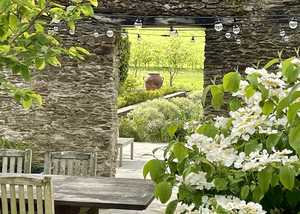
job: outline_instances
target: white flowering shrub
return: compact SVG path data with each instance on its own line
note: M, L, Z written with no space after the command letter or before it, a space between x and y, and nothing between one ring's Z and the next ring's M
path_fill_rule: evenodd
M155 190L155 195L163 203L167 203L171 199L172 191L176 191L177 198L168 203L166 213L173 213L180 208L185 213L243 214L283 213L296 214L300 212L300 163L299 159L300 151L300 60L296 58L291 58L286 60L274 59L261 69L247 68L243 77L237 72L231 72L225 75L222 84L209 86L212 97L212 105L218 109L225 105L224 94L231 94L230 102L226 103L229 109L228 116L216 116L210 121L205 121L200 124L195 133L187 136L185 142L171 141L165 152L164 160L153 159L146 164L143 171L145 178L149 173L152 180L156 183ZM266 71L271 67L276 67L276 72Z

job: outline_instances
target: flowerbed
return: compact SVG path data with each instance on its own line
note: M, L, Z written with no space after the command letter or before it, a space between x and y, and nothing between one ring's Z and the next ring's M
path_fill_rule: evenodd
M231 99L228 105L230 114L226 117L217 116L211 121L203 121L185 141L171 141L165 151L164 160L153 159L146 164L143 171L145 178L149 173L152 180L156 183L155 192L156 197L160 199L162 203L167 203L170 199L172 191L176 191L176 199L168 203L166 213L174 213L176 209L181 209L183 213L204 213L231 214L238 213L242 214L285 213L292 214L300 212L300 163L299 159L300 149L300 60L296 58L291 58L286 60L274 59L261 69L247 68L245 72L247 76L243 77L237 72L231 72L225 75L221 85L211 85L209 89L212 95L212 105L219 110L224 104L224 93L231 93ZM276 68L276 72L267 72L270 67Z

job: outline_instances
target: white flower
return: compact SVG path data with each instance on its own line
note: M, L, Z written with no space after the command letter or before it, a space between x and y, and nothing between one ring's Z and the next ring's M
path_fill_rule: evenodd
M215 121L214 126L219 129L226 128L226 124L227 125L229 119L224 117L217 116L215 119Z
M184 180L184 183L193 187L198 190L202 190L206 189L208 190L214 187L214 184L210 182L207 181L206 176L207 173L200 171L196 173L193 172L187 175Z

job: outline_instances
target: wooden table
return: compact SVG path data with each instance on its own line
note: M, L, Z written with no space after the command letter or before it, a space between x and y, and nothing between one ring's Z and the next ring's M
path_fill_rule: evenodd
M98 214L98 209L114 209L137 210L143 210L147 208L154 199L153 191L154 189L152 182L148 180L138 179L107 178L99 177L85 177L61 176L51 175L54 187L55 214L75 214L81 213ZM42 176L32 174L28 176Z
M134 138L118 138L117 146L119 151L119 167L122 167L123 151L123 147L130 144L131 146L131 151L130 149L131 155L130 153L131 159L132 160L133 160L134 148Z

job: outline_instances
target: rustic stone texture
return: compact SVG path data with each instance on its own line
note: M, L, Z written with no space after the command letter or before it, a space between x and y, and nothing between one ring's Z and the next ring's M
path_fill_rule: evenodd
M89 50L92 54L84 61L71 60L67 58L62 58L61 61L63 65L61 68L54 68L48 69L44 72L35 76L32 82L33 87L44 96L45 101L42 108L31 110L27 112L11 101L7 102L8 98L1 99L0 112L0 118L5 121L0 127L0 132L3 136L9 134L17 139L22 140L36 144L38 149L34 150L33 162L42 161L44 151L60 151L64 150L87 151L98 151L99 175L110 176L115 174L116 160L117 122L117 111L116 107L117 85L116 46L116 38L108 38L105 34L106 30L112 28L117 28L114 26L100 23L90 20L79 23L75 35L71 37L65 28L60 27L64 45L68 47L74 45L81 46ZM92 35L96 31L101 35L97 39Z
M71 150L88 151L97 150L99 159L99 175L111 176L115 174L116 162L117 118L116 102L117 92L118 47L115 39L110 39L105 36L106 30L111 28L118 31L120 27L89 20L80 23L74 36L70 36L66 30L61 31L64 43L69 46L73 44L80 45L90 50L92 54L87 61L79 62L63 58L63 68L52 68L35 77L32 84L45 98L45 105L41 108L26 112L19 107L8 96L1 96L0 111L0 135L8 136L13 139L18 139L35 143L39 149L34 151L34 161L41 161L43 151L50 150ZM294 55L294 47L300 46L300 40L299 27L296 31L288 30L288 19L283 23L289 35L293 35L288 43L282 43L279 35L280 23L275 19L270 20L266 15L278 15L283 14L287 15L300 14L300 2L296 0L245 0L240 4L227 3L234 0L214 0L103 0L101 5L96 11L100 13L113 13L128 14L141 17L146 15L155 16L239 16L238 21L242 23L241 46L236 45L233 41L225 40L224 32L233 26L227 25L222 32L217 32L213 29L213 25L206 26L205 79L206 84L215 77L219 78L226 72L235 68L242 70L246 67L257 63L257 60L262 59L263 63L276 56L278 51L285 47L284 56ZM98 39L91 36L96 29L101 35Z
M242 24L242 32L241 36L242 46L235 44L233 40L227 40L224 35L226 31L231 29L232 24L226 25L222 32L216 32L213 28L213 23L204 26L206 30L205 67L205 83L209 85L211 79L222 77L224 73L237 68L241 71L246 67L255 64L261 59L263 64L268 60L274 58L281 49L286 48L284 52L284 56L288 56L295 55L294 47L300 47L300 39L299 28L293 31L288 29L288 19L281 23L274 18L268 16L288 15L286 17L299 14L300 10L300 2L297 0L241 0L240 3L233 3L239 1L228 0L150 0L102 0L101 6L98 11L104 13L112 13L129 14L140 17L147 16L189 16L226 17L226 23L232 23L233 17L237 17L237 21ZM279 34L280 24L284 25L286 30L292 37L288 43L282 42Z

